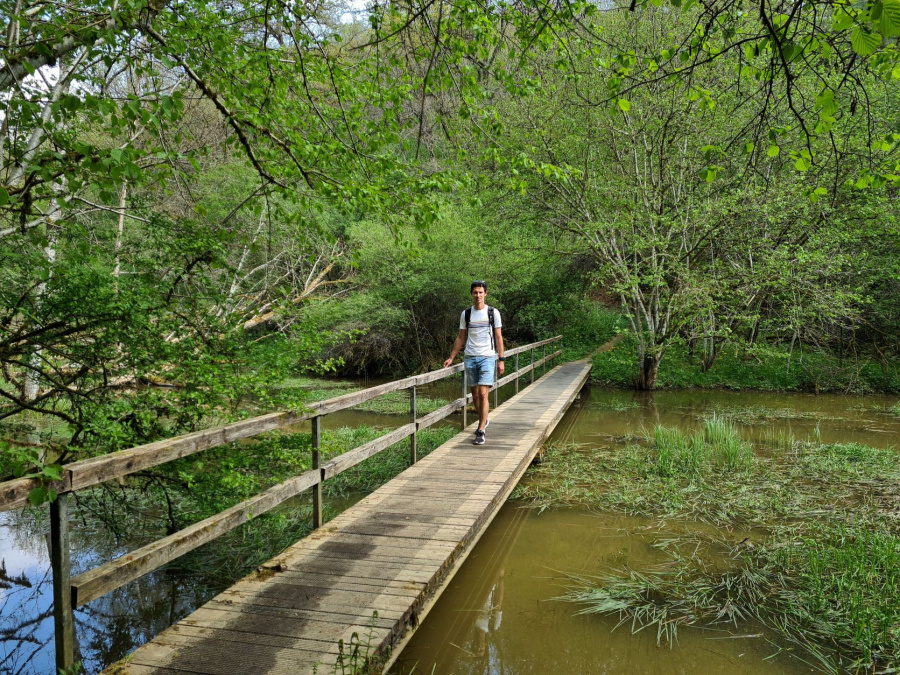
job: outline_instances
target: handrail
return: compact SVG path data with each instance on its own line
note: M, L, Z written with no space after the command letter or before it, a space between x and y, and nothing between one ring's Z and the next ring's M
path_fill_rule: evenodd
M465 427L465 407L473 396L468 393L421 417L416 416L416 387L464 371L464 364L459 364L306 405L303 412L277 412L64 465L62 478L47 485L59 494L51 504L52 550L67 552L69 547L66 521L67 493L90 487L211 448L308 420L313 421L313 469L293 477L213 516L70 579L68 555L53 560L54 608L57 666L64 669L72 667L74 636L73 608L82 605L148 573L279 505L309 488L313 489L314 527L321 525L321 483L335 476L407 437L411 437L411 462L416 462L416 434L462 408ZM409 390L411 419L409 423L320 465L318 448L321 416L355 406L382 395L402 390ZM505 357L514 356L531 351L530 363L494 382L495 400L500 387L515 380L518 393L518 378L530 372L533 383L535 370L561 354L560 349L547 355L545 346L563 339L558 336L505 351ZM0 512L26 505L29 491L43 484L38 479L23 478L0 483ZM535 348L544 348L540 359L535 360Z
M29 492L36 487L44 485L60 494L79 490L194 454L200 451L284 427L361 404L382 395L436 381L462 371L464 366L460 364L372 387L337 397L309 404L305 408L308 412L278 412L247 419L216 428L199 431L63 465L62 479L44 484L40 479L22 478L0 483L0 512L26 506ZM505 351L507 357L561 340L562 336L556 337ZM522 369L522 374L527 373L531 367L527 366ZM508 375L502 384L510 381Z

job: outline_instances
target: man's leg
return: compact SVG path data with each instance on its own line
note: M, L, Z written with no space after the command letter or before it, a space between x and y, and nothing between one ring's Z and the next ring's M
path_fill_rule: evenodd
M489 386L478 385L473 388L473 399L479 420L478 429L484 430L487 422L489 409Z

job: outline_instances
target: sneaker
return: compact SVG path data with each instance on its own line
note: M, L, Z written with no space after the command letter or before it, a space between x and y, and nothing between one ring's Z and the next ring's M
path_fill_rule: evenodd
M482 430L476 430L475 435L473 442L475 444L485 444L485 432Z

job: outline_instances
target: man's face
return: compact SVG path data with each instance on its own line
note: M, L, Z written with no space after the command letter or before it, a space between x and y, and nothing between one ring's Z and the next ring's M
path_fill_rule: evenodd
M481 286L477 286L471 289L471 293L473 300L474 304L477 306L483 303L486 295L486 289Z

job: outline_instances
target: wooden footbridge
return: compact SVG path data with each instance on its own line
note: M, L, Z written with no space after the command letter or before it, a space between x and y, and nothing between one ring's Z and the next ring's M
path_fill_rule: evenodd
M211 441L201 433L70 465L57 487L61 497L51 506L54 574L58 664L73 663L72 608L103 595L309 488L313 490L314 532L104 672L117 674L188 673L248 675L345 672L350 660L379 668L387 666L422 620L509 495L543 443L585 384L591 365L584 361L558 365L535 381L535 371L560 354L545 352L556 338L506 352L517 360L514 372L501 379L498 386L515 383L516 394L491 412L486 445L472 445L474 425L466 426L465 396L430 414L416 416L416 387L463 370L460 365L321 402L306 414L282 413L221 428ZM229 441L293 423L305 417L312 420L314 469L216 516L69 580L64 496L69 492ZM402 388L410 390L410 423L323 464L317 452L321 416ZM406 437L411 437L411 467L325 525L321 522L321 482ZM415 432L462 408L462 433L417 462ZM27 494L28 484L0 483L0 510ZM519 378L529 374L532 385L519 392ZM519 356L530 351L530 363L519 369ZM545 350L535 361L535 347Z

